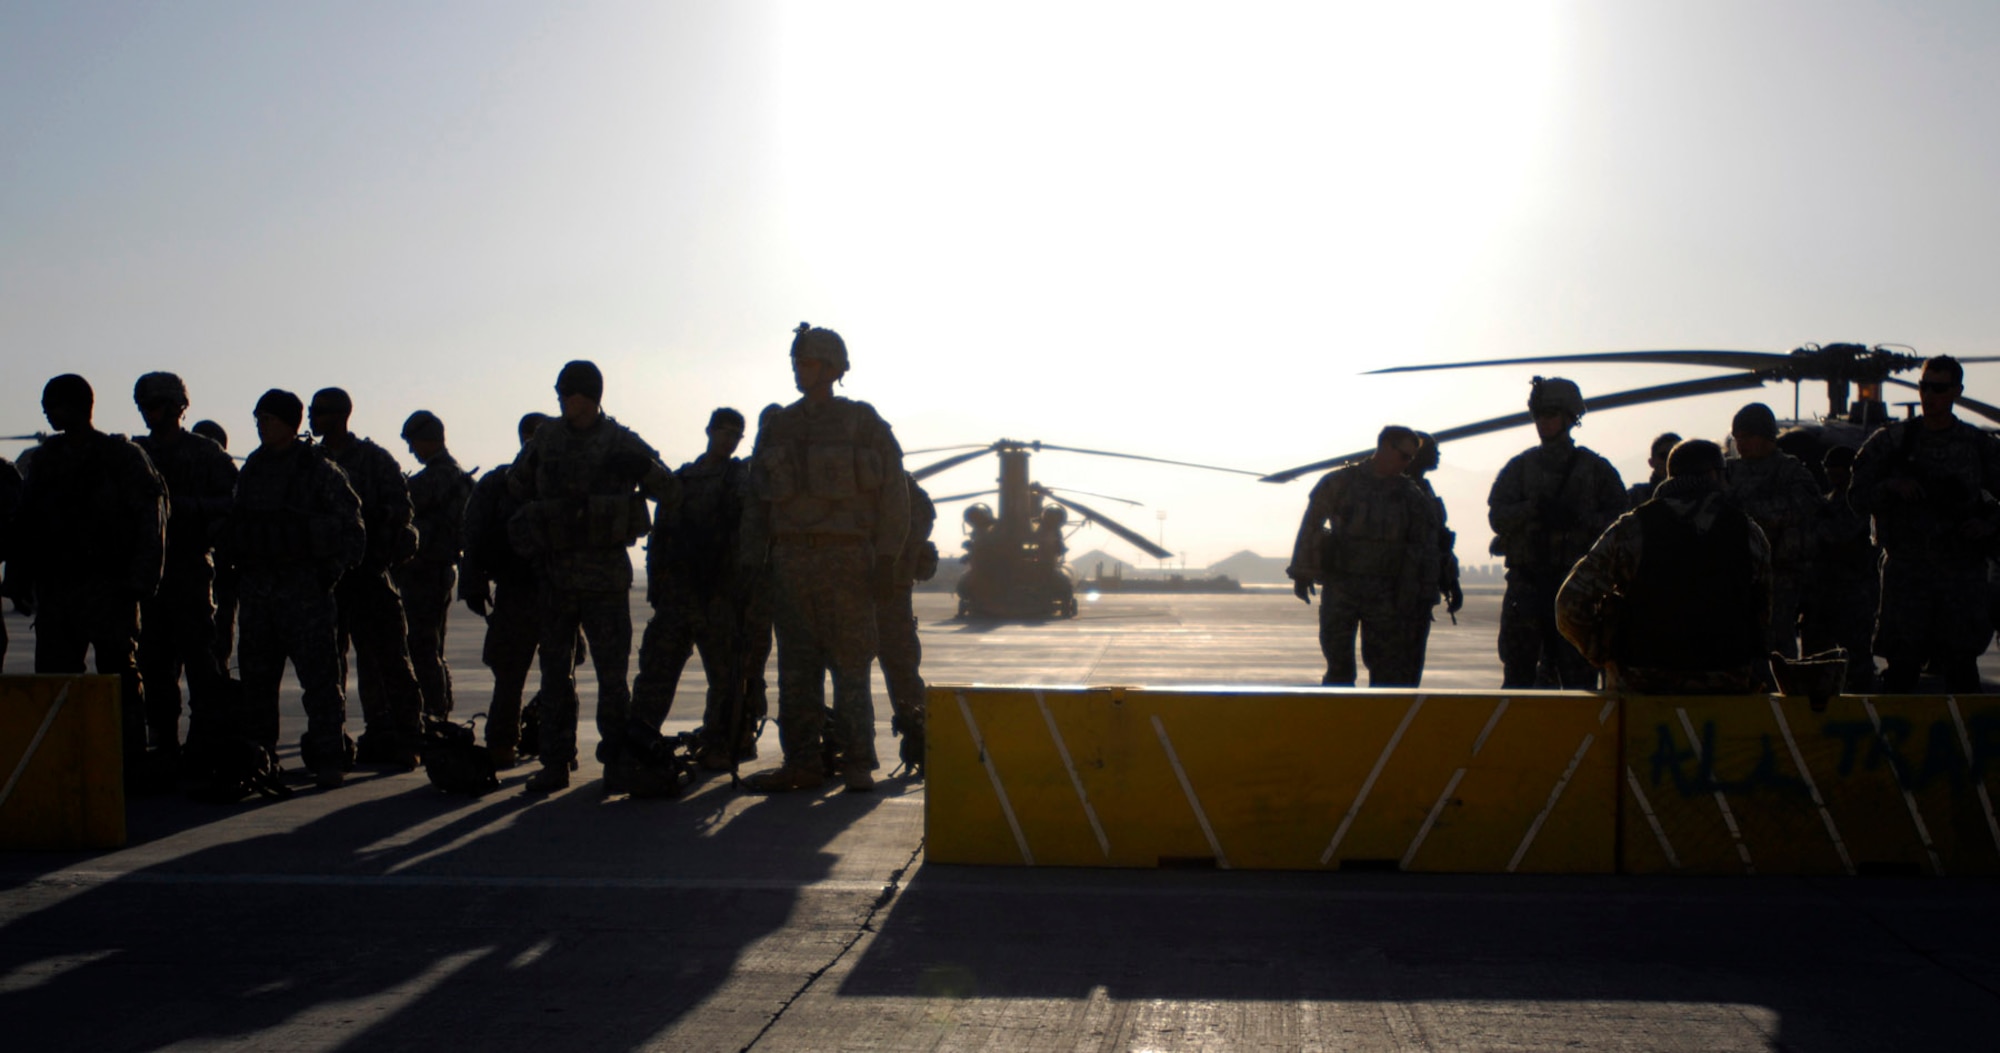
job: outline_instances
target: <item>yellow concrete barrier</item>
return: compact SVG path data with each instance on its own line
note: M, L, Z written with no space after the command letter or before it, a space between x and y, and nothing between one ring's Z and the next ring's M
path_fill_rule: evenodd
M0 676L0 849L63 849L119 847L126 842L119 679L113 676L38 676Z
M1819 714L1803 698L1677 698L1628 696L1626 706L1623 827L1624 870L1635 873L2000 874L2000 822L1994 810L1994 783L2000 780L2000 699L1981 696L1837 697Z
M1006 865L1115 866L1205 865L1246 868L1608 873L1616 868L1617 697L1545 692L1454 692L980 687L937 685L929 692L926 855L934 862Z

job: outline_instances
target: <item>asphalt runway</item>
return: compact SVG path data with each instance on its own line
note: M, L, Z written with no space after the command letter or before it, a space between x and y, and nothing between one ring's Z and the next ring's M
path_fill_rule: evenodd
M0 1045L14 1049L540 1050L1819 1050L2000 1049L2000 887L1982 880L1636 878L989 869L925 864L922 783L888 779L871 795L830 790L759 799L711 777L678 802L604 797L585 719L582 768L569 791L540 799L518 792L530 767L513 769L501 791L474 800L437 794L421 775L362 770L341 790L312 791L289 755L297 797L224 809L163 796L132 801L130 846L106 854L0 854ZM951 623L949 596L919 594L927 677L935 683L1316 684L1315 612L1283 592L1233 596L1113 595L1086 602L1078 620L1035 625ZM1435 630L1426 688L1494 688L1497 593L1474 593L1459 623ZM479 622L456 608L450 648L460 714L479 712L491 681L477 661ZM7 672L26 672L33 648L24 621L10 612ZM703 683L693 662L668 731L690 727ZM287 685L285 741L295 742L304 720ZM895 756L878 684L878 749Z

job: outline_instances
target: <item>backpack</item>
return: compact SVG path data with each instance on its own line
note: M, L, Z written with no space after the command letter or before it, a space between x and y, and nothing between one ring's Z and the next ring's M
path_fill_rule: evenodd
M204 713L204 719L191 721L182 756L183 772L187 782L187 794L191 799L216 804L235 804L254 794L272 799L290 798L294 791L283 782L282 769L271 746L248 733L244 719L241 682L231 677L217 682L220 696Z
M426 774L433 785L445 792L478 796L499 787L496 767L490 751L478 743L473 722L457 723L442 719L427 718L419 747L419 751Z

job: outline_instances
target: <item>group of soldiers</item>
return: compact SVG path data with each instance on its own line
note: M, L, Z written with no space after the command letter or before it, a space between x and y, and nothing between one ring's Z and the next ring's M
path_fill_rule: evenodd
M0 554L7 562L6 592L34 618L36 672L82 672L91 652L98 672L122 678L126 771L144 784L170 780L250 742L275 764L281 675L291 661L307 717L299 759L319 787L339 787L356 763L414 769L429 726L455 709L443 639L454 597L486 621L482 659L495 676L483 747L498 770L521 763L524 725L536 732L530 793L565 788L577 763L577 667L587 654L597 674L597 729L607 792L631 792L656 748L686 662L698 648L709 686L692 759L701 769L730 771L752 757L769 706L764 671L776 636L782 764L743 780L755 792L812 788L837 775L851 792L872 789L877 768L870 666L882 660L903 762L915 774L923 763L924 691L911 588L936 567L931 503L906 472L892 430L869 405L832 394L850 364L837 332L801 324L790 348L799 401L765 408L750 458L736 457L747 421L730 407L712 413L702 455L672 471L645 440L603 412L604 376L587 360L566 363L556 378L558 413L521 418L518 457L475 481L448 453L443 421L426 409L410 414L401 433L421 470L406 477L389 451L349 431L352 397L337 387L316 392L309 406L287 390L268 390L253 407L259 443L238 467L221 443L183 427L189 393L173 373L146 373L133 394L151 433L131 441L92 427L94 393L82 376L56 376L42 392L51 434L16 466L0 458ZM649 617L632 680L631 546L645 538ZM346 734L347 655L353 652L363 731ZM526 678L540 654L540 692L524 706ZM230 676L230 607L235 604L237 677ZM180 735L182 677L188 686L187 733Z
M1814 467L1782 449L1775 412L1761 403L1746 405L1732 420L1729 451L1711 441L1662 434L1651 447L1652 478L1627 490L1612 464L1570 437L1586 409L1580 388L1564 378L1535 378L1528 405L1541 442L1507 462L1488 495L1493 554L1505 558L1506 584L1498 638L1504 688L1621 689L1658 693L1738 693L1775 687L1772 661L1816 654L1844 662L1847 691L1913 692L1928 669L1953 693L1980 690L1977 662L1994 635L1988 568L2000 551L2000 439L1955 417L1952 407L1963 391L1962 364L1944 355L1924 363L1920 414L1877 430L1858 449L1832 444ZM1323 476L1312 492L1288 570L1303 601L1321 587L1320 632L1328 685L1353 686L1357 627L1370 686L1417 686L1436 604L1455 614L1463 600L1444 507L1423 477L1436 463L1436 443L1406 427L1383 428L1373 457Z

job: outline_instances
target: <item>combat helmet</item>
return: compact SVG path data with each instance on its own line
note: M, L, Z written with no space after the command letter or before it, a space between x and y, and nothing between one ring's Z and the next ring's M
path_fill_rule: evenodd
M833 330L814 326L802 321L794 330L795 337L791 347L791 357L816 359L843 373L849 369L849 361L846 347L841 336Z
M1533 378L1528 405L1531 414L1547 409L1553 409L1568 415L1573 422L1579 422L1586 411L1586 405L1579 387L1573 381L1558 377L1543 378L1538 376Z
M185 408L189 403L188 393L184 383L180 377L170 372L149 372L139 377L134 386L133 397L135 405L142 407L155 403L173 403Z

